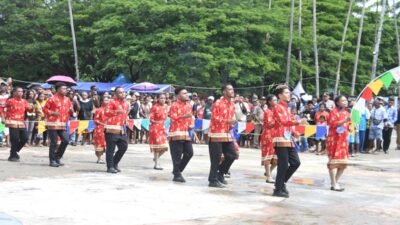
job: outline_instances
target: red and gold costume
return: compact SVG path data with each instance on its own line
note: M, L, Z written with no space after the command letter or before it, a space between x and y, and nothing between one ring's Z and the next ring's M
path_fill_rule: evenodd
M271 160L277 160L277 155L276 157L273 141L274 136L275 138L275 121L274 119L272 110L268 109L267 108L264 112L263 133L262 131L261 142L261 154L262 158L261 161L262 165L268 164L269 163L273 161Z
M193 128L194 122L194 121L193 117L183 118L182 117L187 114L192 112L192 108L189 102L185 102L178 99L176 102L172 103L171 107L170 108L170 117L171 121L170 123L169 140L178 140L191 141L191 138L189 134L189 129Z
M295 148L294 144L291 139L285 138L285 132L289 132L292 134L294 133L293 126L297 124L291 113L287 103L281 101L274 107L273 112L273 117L275 122L274 131L275 132L273 140L274 147L284 147Z
M338 110L338 108L335 108L330 112L328 126L329 124L329 131L326 143L327 144L328 156L329 159L328 164L328 169L339 168L346 168L348 161L349 157L348 146L349 122L347 122L342 125L343 129L343 133L338 133L337 128L339 127L338 122L347 118L350 118L350 114L345 110Z
M54 96L49 99L48 100L45 105L43 109L43 111L46 116L46 125L48 130L66 130L66 126L69 120L72 107L72 104L69 98L63 95L59 94L55 94ZM56 112L60 113L57 117L51 114Z
M129 105L125 99L114 98L109 102L105 108L105 110L104 114L106 119L104 128L106 133L120 134L124 134L126 132L125 131L124 127L128 118L129 106ZM117 110L123 110L123 113L117 113Z
M24 117L25 119L25 112L31 110L28 103L25 99L17 98L11 98L6 101L5 106L6 110L5 115L5 124L7 127L14 128L25 128Z
M235 107L233 102L223 97L218 100L213 104L212 111L212 115L209 130L209 134L210 142L232 142L233 138L231 132L233 126L228 125L227 121L234 119L235 113Z
M96 151L101 152L105 151L106 145L104 129L104 124L106 120L105 113L104 115L105 110L105 106L103 105L95 111L94 117L94 121L96 125L96 126L93 133L93 138L95 149Z
M153 105L153 106L150 111L150 121L151 123L149 131L149 140L150 148L151 152L163 152L168 150L168 140L166 134L165 126L165 122L168 116L168 109L166 105L163 106L157 103L158 104Z

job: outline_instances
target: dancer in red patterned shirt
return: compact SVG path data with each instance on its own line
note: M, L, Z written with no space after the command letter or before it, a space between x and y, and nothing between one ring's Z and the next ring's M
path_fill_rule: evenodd
M149 134L149 139L150 149L154 154L154 169L158 170L162 170L159 164L159 159L168 149L168 140L166 134L165 122L168 116L168 108L166 104L166 95L161 93L158 97L158 103L154 104L151 109L150 114L150 122L151 122Z
M97 163L101 164L105 163L101 160L101 158L105 151L106 147L104 124L106 120L105 113L104 115L105 109L105 108L109 102L110 98L106 96L104 97L103 98L103 104L97 109L96 110L94 116L94 121L96 125L96 126L93 133L93 143L95 148L95 152L97 157L98 158Z
M106 152L107 172L114 174L121 171L118 165L126 151L128 146L127 139L126 121L128 118L129 107L129 103L125 99L125 93L123 87L117 87L115 90L115 98L110 101L107 105L105 109L105 113L106 119L104 127L105 128ZM116 146L118 147L118 151L114 154Z
M72 104L69 98L66 96L67 92L67 84L59 82L55 84L56 94L47 101L43 109L43 111L46 117L46 124L50 140L49 153L50 167L57 167L65 165L60 161L63 156L68 145L69 136L66 131L66 127L69 120L70 116L73 112ZM61 140L61 144L57 150L57 141L59 137Z
M32 110L32 105L29 105L27 101L22 98L23 94L23 89L19 87L15 87L13 91L13 97L7 100L5 104L5 125L9 128L10 134L9 132L11 145L10 155L8 160L12 162L19 162L20 156L19 158L18 152L23 148L26 143L28 139L27 130L26 131L24 120L26 112Z
M222 188L227 183L224 178L224 174L228 173L230 168L237 156L234 145L232 134L232 130L236 122L234 118L235 112L235 107L232 101L234 97L234 88L230 84L222 86L223 97L213 104L212 113L209 131L209 151L211 164L209 178L208 177L209 187L213 187ZM220 164L222 153L224 156L224 161Z
M193 149L191 139L189 132L193 130L194 124L194 120L192 112L192 108L189 102L188 94L186 89L179 87L175 89L175 93L177 97L177 101L172 104L170 110L170 115L171 123L170 121L169 141L171 156L173 163L173 172L174 176L173 181L176 182L186 182L182 175L183 171L189 162L193 155Z
M279 98L279 103L274 107L273 112L273 116L275 120L275 136L273 140L274 145L276 154L278 158L278 166L274 192L272 196L285 197L289 197L289 193L286 188L285 184L290 178L298 168L300 165L300 160L297 153L295 149L295 144L293 140L293 136L297 136L293 129L293 126L306 123L308 119L304 118L300 121L297 121L293 118L289 109L288 104L290 100L291 93L288 86L284 85L279 85L276 89L276 94Z

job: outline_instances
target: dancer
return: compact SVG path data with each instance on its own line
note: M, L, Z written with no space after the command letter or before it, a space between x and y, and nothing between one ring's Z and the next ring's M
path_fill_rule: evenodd
M100 164L104 164L104 162L101 158L105 151L106 147L104 124L106 120L105 114L105 109L111 98L107 97L103 97L103 102L100 108L96 109L94 116L94 121L96 125L96 126L93 133L94 137L94 141L95 153L97 157L97 163Z

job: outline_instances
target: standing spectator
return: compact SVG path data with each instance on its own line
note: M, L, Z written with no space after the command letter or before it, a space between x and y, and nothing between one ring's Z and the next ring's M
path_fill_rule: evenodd
M196 119L197 117L198 108L200 107L200 102L198 98L198 94L195 92L193 92L192 97L191 103L193 112L193 114L195 117Z
M39 93L36 102L35 106L36 120L39 121L43 121L45 120L45 116L43 110L44 107L47 101L47 98L44 93ZM35 145L38 146L42 147L43 143L44 145L47 138L47 131L45 131L41 134L38 134L38 122L35 122L35 127L33 131L33 135L35 139ZM42 143L39 142L42 140Z
M319 108L318 100L319 100L317 96L313 96L312 99L313 104L314 108L314 111L317 112Z
M400 150L400 104L399 105L398 103L397 114L396 129L397 136L396 143L397 145L396 150ZM398 102L400 103L400 99L399 97Z
M79 104L79 108L78 119L81 120L92 120L93 118L93 111L94 109L93 100L89 98L88 93L86 92L82 92L81 96L78 99ZM82 140L81 144L83 145L85 144L85 140L89 145L91 142L90 134L88 130L84 130L82 134ZM78 140L78 135L80 134L77 134L77 138Z
M141 104L139 113L142 119L150 119L150 112L152 105L152 100L151 96L146 96L144 99L143 104ZM148 132L142 125L140 135L140 142L142 145L143 141L143 136L146 136L145 142L144 143L148 144Z
M33 139L34 141L33 131L35 124L36 115L35 111L27 111L26 114L26 121L28 124L28 130L27 128L28 134L28 139L27 146L32 145ZM35 96L35 92L32 90L28 90L26 93L25 99L29 104L34 105L36 102Z
M329 93L325 92L324 94L323 92L323 97L322 97L323 99L321 103L325 103L326 107L329 111L333 109L335 106L335 105L334 101L330 100L330 96Z
M101 105L100 100L100 96L98 95L97 88L95 85L92 85L90 88L89 98L93 101L93 104L95 108L99 108Z
M249 115L250 111L249 105L245 102L243 101L243 97L238 95L236 95L235 100L235 115L237 119L238 122L247 122L247 116ZM240 134L239 146L243 147L246 141L246 135L242 134Z
M374 107L371 112L371 125L369 135L369 152L370 150L370 153L374 146L374 142L376 139L376 148L371 152L379 151L382 147L382 139L383 141L382 132L384 127L384 123L385 123L387 119L387 115L385 110L382 106L381 100L377 99L374 103Z
M254 112L255 125L254 144L253 148L258 148L260 143L260 137L263 129L264 113L267 108L266 103L266 99L263 95L260 99L260 104L255 107Z
M214 99L213 96L209 96L207 100L204 109L204 116L203 118L207 120L211 120L212 114L212 108ZM208 134L209 132L209 128L208 128L203 131L204 137L205 142L208 143L209 141Z
M359 127L359 139L360 137L359 143L360 141L359 149L360 153L365 153L365 143L367 127L368 122L370 119L370 111L366 108L365 108L360 112L361 114L361 115Z
M389 98L388 104L386 107L387 120L384 124L383 135L383 149L385 154L387 154L387 152L390 146L391 141L392 131L397 120L397 111L395 107L394 106L394 100L393 98Z
M321 103L319 106L318 112L315 113L315 121L317 125L321 125L321 126L325 125L326 127L328 120L329 122L329 113L327 112L325 103ZM322 154L324 154L326 150L326 137L322 137L321 139L316 139L316 153L317 155ZM321 142L321 148L319 148L319 142Z
M302 114L302 117L307 119L307 123L310 125L315 125L315 115L314 106L312 101L308 101L305 109ZM315 140L314 142L315 135L312 135L312 136L305 140L306 141L308 142L308 146L310 151L314 151L315 149Z
M69 98L72 105L72 112L70 115L69 121L73 120L77 120L78 113L79 109L79 104L77 99L77 95L73 90L69 89L68 92L68 98ZM72 146L76 146L77 145L76 138L76 131L73 131L71 134L69 131L69 126L67 130L68 132L67 134L69 138L68 141ZM49 96L48 98L50 98Z
M129 119L134 120L139 119L139 109L140 107L138 102L138 98L140 98L140 95L141 94L137 93L139 96L138 96L135 94L132 95L129 113L129 115L128 113ZM128 132L127 131L128 135L129 143L133 143L137 144L137 136L139 132L138 128L135 126L132 127L129 127Z
M196 117L198 119L203 119L204 117L204 112L205 104L206 104L204 99L202 99L201 101L200 99L200 104L197 108ZM200 143L204 141L203 138L204 138L203 136L202 127L199 127L201 128L195 130L197 136L200 142Z

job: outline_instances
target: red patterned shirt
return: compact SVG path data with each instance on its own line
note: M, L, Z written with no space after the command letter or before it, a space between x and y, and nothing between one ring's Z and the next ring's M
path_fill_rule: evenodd
M296 126L296 122L291 113L288 107L288 104L282 101L281 101L274 107L273 112L273 116L275 121L274 134L273 142L275 147L294 147L294 143L293 145L291 138L285 138L285 132L287 133L294 134L293 127L295 124Z
M124 131L124 127L128 118L129 109L129 105L127 101L124 99L115 98L109 102L105 108L104 114L106 118L105 123L106 134L107 133L124 134L125 130ZM123 113L117 113L117 110L123 110Z
M63 95L57 94L54 95L54 96L49 99L48 100L45 105L43 109L43 111L46 117L46 123L47 129L52 130L65 130L70 117L72 108L72 104L69 98ZM57 117L51 114L56 112L60 113Z
M229 120L233 120L235 115L235 107L234 103L227 99L223 97L218 100L213 104L212 109L212 113L209 131L210 142L232 142L233 140L230 130L234 127L229 125L227 122Z
M6 110L5 117L5 124L7 127L16 128L25 128L24 117L25 119L25 112L29 110L30 110L29 107L28 103L25 99L17 98L11 98L6 101L5 106Z
M186 118L182 118L185 114L191 113L192 115L192 108L189 102L184 102L180 100L175 101L177 102L172 103L170 110L170 124L169 139L172 140L184 140L189 141L192 139L189 135L189 131L192 127L194 122L193 117Z

